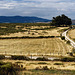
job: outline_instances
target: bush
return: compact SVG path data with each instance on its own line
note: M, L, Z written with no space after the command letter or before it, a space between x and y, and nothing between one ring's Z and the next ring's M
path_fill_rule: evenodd
M44 58L39 57L35 60L44 61L48 61L48 58L42 57Z
M70 54L69 52L70 56L74 56L73 55L72 51Z
M40 62L37 64L48 64L45 62Z
M63 63L54 63L54 65L63 65Z
M67 57L63 57L65 58L61 58L61 61L66 62L75 62L75 58Z
M50 69L46 66L45 66L41 69L45 70L49 70Z
M4 55L0 55L0 59L5 59L5 56Z
M0 62L0 66L4 64L4 62Z
M70 41L68 40L66 43L70 45Z
M31 34L34 35L34 33Z
M16 60L29 60L31 59L25 56L13 55L15 56L11 56L11 59Z
M54 38L56 36L51 36L49 37Z
M36 67L35 70L48 70L50 69L46 66L42 66L44 67L38 66L40 67Z
M63 36L60 38L63 40L65 40L65 37Z
M13 66L12 64L9 63L4 63L2 65L0 65L0 75L16 75L16 71ZM2 62L1 62L2 63Z

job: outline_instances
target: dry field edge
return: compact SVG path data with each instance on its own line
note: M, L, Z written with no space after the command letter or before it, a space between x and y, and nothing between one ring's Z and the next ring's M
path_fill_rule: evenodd
M59 38L40 38L38 39L3 39L5 40L1 39L3 40L0 39L0 55L1 53L6 54L12 54L25 55L29 55L27 54L32 55L30 54L35 55L56 55L54 56L66 55L68 51L69 52L72 48L70 46L65 43Z

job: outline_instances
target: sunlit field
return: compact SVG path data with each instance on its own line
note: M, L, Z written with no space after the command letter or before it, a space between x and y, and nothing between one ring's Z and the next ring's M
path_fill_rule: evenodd
M10 39L0 40L0 53L13 54L59 54L57 55L62 54L63 55L67 54L67 51L68 53L71 49L70 46L69 46L65 43L62 41L60 40L62 39L56 38L47 38L49 39L43 38L45 39Z
M72 39L74 39L75 42L75 29L73 29L68 32L68 36Z

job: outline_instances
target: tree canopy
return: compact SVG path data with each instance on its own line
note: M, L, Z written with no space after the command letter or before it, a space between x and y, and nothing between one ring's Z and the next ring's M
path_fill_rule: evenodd
M66 16L63 14L60 16L61 15L54 17L53 16L52 23L50 23L54 26L58 26L56 27L63 26L70 26L72 23L71 19Z

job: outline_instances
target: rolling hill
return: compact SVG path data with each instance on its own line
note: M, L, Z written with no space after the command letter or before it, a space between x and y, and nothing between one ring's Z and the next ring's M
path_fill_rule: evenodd
M50 22L51 20L41 18L35 17L23 16L0 16L0 23L29 23L42 22Z
M72 25L75 25L75 20L72 20Z

